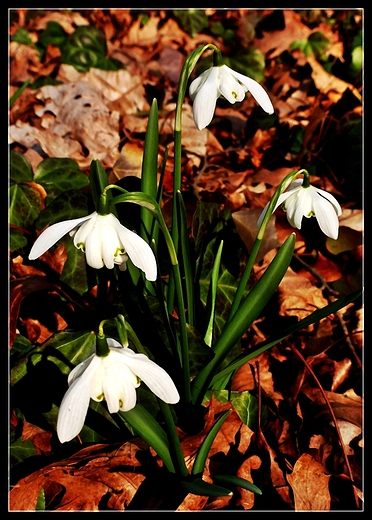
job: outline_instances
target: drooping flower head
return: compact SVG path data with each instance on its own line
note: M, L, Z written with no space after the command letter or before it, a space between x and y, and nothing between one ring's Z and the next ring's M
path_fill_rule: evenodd
M144 271L146 278L150 281L156 280L157 274L157 268L155 256L149 245L137 234L123 226L113 213L102 215L94 212L87 216L57 223L50 226L42 232L35 242L29 254L29 259L34 260L42 255L68 232L73 238L75 247L85 252L87 264L96 269L101 269L104 265L111 270L116 263L123 271L126 267L126 262L129 257L135 266Z
M90 399L99 402L105 399L110 413L116 413L120 411L128 411L135 407L137 399L136 391L142 380L151 391L166 403L173 404L179 402L179 394L176 387L168 373L144 354L136 353L128 347L122 347L115 339L107 338L109 352L105 357L98 356L95 352L73 369L69 375L68 380L69 388L64 396L60 406L57 423L57 433L61 443L69 441L79 434L84 424L89 405Z
M222 96L232 104L236 102L241 102L244 98L248 90L266 113L271 114L275 111L266 90L257 82L246 76L235 71L226 65L222 65L212 66L191 82L189 89L189 94L193 101L193 115L196 126L200 130L208 126L212 119L214 114L217 99Z
M281 205L286 213L289 222L291 226L301 230L302 220L303 217L309 218L315 216L318 222L320 228L325 235L335 240L338 238L339 226L339 222L338 218L342 212L341 207L335 197L326 191L313 186L303 179L297 179L292 182L287 190L279 196L274 211ZM268 203L262 212L257 224L260 225L266 212Z

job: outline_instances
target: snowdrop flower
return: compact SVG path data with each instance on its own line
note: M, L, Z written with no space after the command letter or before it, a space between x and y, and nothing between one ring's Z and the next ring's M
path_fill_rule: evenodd
M266 113L272 114L274 109L270 99L265 89L256 81L233 70L229 67L225 65L220 65L211 67L205 71L190 84L189 93L193 101L193 115L196 126L200 130L206 127L212 121L217 99L222 96L232 104L243 100L248 90Z
M179 394L172 380L166 371L143 354L136 353L128 347L122 347L115 339L107 338L109 353L105 357L101 357L94 353L74 368L69 375L68 380L69 388L64 396L60 406L57 423L57 432L59 440L63 443L69 441L79 434L83 426L91 398L95 401L99 402L105 399L110 413L116 413L120 411L128 411L136 406L136 389L142 380L154 394L167 403L174 404L179 401Z
M290 185L287 191L281 194L274 209L274 212L282 203L284 211L287 213L287 218L292 227L301 229L302 217L308 218L315 216L323 233L334 240L338 239L339 223L338 218L342 212L340 205L332 195L325 191L310 185L303 187L303 179L296 179ZM267 203L256 225L260 226L266 212L268 205Z
M143 270L148 281L155 281L157 276L157 268L155 256L149 245L140 236L123 226L113 213L102 215L95 212L85 217L69 220L54 224L43 231L34 243L29 255L29 260L34 260L42 255L68 232L73 238L75 247L85 252L87 264L98 270L104 266L110 269L114 268L114 264L119 264L120 270L125 270L128 256L135 266Z

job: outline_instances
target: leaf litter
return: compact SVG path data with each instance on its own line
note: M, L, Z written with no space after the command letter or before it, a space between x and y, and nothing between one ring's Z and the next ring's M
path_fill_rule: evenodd
M233 24L250 44L265 55L267 84L275 100L278 122L267 129L258 123L253 101L249 96L236 108L219 102L215 113L216 123L199 133L193 124L190 103L184 105L183 191L192 199L220 204L231 211L238 233L248 250L253 240L253 223L284 175L310 160L320 165L323 175L319 180L340 197L343 213L340 219L340 242L322 241L308 221L297 234L296 259L280 285L277 297L244 338L247 350L267 338L279 324L290 323L327 304L335 293L359 283L363 229L363 213L358 192L348 191L347 172L338 171L324 144L337 132L343 132L343 123L361 115L361 87L326 70L324 61L293 46L320 31L329 41L326 60L344 63L346 18L360 24L361 16L358 11L314 10L307 13L289 10L227 10L207 9L209 18ZM229 406L233 409L215 439L203 476L209 482L213 472L232 472L257 484L262 496L237 487L232 497L210 498L187 494L177 511L218 510L324 511L360 509L363 498L363 409L361 372L363 311L351 306L286 340L238 369L231 383L231 392L251 392L266 412L266 420L250 428L233 408L212 395L203 429L194 435L179 432L186 462L190 465L206 432L219 414ZM146 118L153 93L164 98L159 115L159 162L169 153L164 182L165 198L171 196L173 122L177 81L185 54L205 42L214 42L216 37L207 32L192 36L165 10L148 11L145 25L135 10L41 11L28 18L29 10L17 10L9 28L12 35L26 27L34 43L50 21L58 22L69 35L79 26L92 24L101 28L106 36L109 54L125 66L117 71L92 68L84 73L60 61L60 49L48 44L43 61L35 47L10 41L10 97L22 82L54 74L58 84L26 89L10 110L10 143L13 149L25 151L35 168L45 156L72 158L85 172L93 158L99 158L110 171L115 182L126 177L139 177ZM9 495L9 510L35 510L41 492L44 496L47 510L72 511L130 510L130 503L153 471L156 476L162 461L137 438L114 445L94 444L62 456L48 431L13 414L11 423L21 430L22 441L30 441L36 450L29 468L15 470ZM11 258L11 272L19 303L10 309L14 324L19 319L26 328L30 341L41 343L68 324L60 315L53 325L23 312L19 301L28 298L23 279L36 273L19 255ZM257 278L275 253L278 244L290 229L283 213L278 209L254 270ZM60 273L67 256L63 246L49 255L52 270ZM296 134L304 137L300 146L295 146ZM220 45L228 50L228 44L218 36ZM250 40L249 24L257 31ZM327 22L328 17L336 21L334 28Z

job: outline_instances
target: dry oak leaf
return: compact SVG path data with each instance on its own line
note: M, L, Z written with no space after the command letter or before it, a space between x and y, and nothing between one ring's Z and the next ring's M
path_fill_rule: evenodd
M278 453L273 449L266 439L263 432L261 431L258 437L258 447L269 454L270 462L270 478L275 491L281 498L285 502L291 507L293 506L292 498L290 493L290 489L284 475L283 470L279 461Z
M17 142L28 147L38 144L49 157L67 157L75 160L82 169L88 167L94 158L101 160L108 167L112 167L119 153L118 148L120 139L119 132L119 113L109 111L99 90L85 82L78 82L55 86L47 86L40 88L37 98L44 102L44 106L35 109L35 114L42 118L41 123L43 127L43 118L45 113L47 129L40 129L18 121L15 125L10 125L10 132L11 142ZM54 114L54 119L51 119L50 113Z
M123 69L116 71L110 71L94 68L90 68L88 72L80 73L72 65L62 64L59 69L57 79L64 83L85 82L94 87L99 92L108 108L112 111L119 110L122 115L129 114L135 114L149 109L145 91L143 78L139 74Z
M323 297L321 289L314 286L311 283L307 278L296 273L289 267L279 286L279 302L280 308L278 313L282 316L296 316L299 320L305 318L314 311L327 305L328 301Z
M55 22L62 26L62 27L67 34L71 34L76 30L76 26L89 26L89 21L85 18L77 11L66 12L56 11L51 11L53 12L48 12L38 20L36 21L35 25L35 29L39 31L45 30L49 22Z
M359 91L351 84L327 72L318 61L311 55L307 58L312 70L312 77L316 86L319 91L326 94L334 92L333 101L336 102L341 98L343 93L348 89L352 92L359 101L362 101L362 97Z
M310 455L305 453L295 463L292 474L287 474L287 479L294 493L295 511L330 511L331 500L328 486L330 475L325 474L323 466Z
M23 441L30 440L33 444L35 448L38 455L43 454L47 454L52 451L51 444L51 438L53 434L40 428L39 427L28 422L24 421L23 423L22 436Z
M337 420L346 420L361 428L362 426L363 398L357 395L352 389L343 394L327 391L325 391L326 396L333 410L335 416ZM306 384L302 387L302 391L313 403L315 405L319 406L320 410L318 417L322 415L327 417L331 421L332 419L322 394L319 389L313 388Z
M280 55L282 52L287 51L290 46L295 40L302 39L307 39L313 31L308 27L302 23L300 14L292 10L283 10L285 29L267 32L263 32L264 36L263 38L254 40L254 48L258 49L265 54L268 54L268 58L274 58Z
M10 80L12 84L24 82L32 76L32 73L37 73L42 67L39 53L36 48L21 44L15 41L11 41L9 45L10 60L9 71Z
M254 361L246 363L237 370L232 381L231 390L239 392L254 390L256 388L258 381L257 375L253 373L252 369L253 367L255 373L258 366L259 374L259 384L266 396L267 396L276 401L281 400L282 396L277 392L275 392L272 372L270 370L271 366L269 353L265 352L255 358Z
M243 478L249 482L253 482L251 471L260 468L261 464L261 459L257 455L253 455L245 460L242 464L237 471L237 476ZM237 500L236 504L242 506L246 510L250 509L254 506L255 498L255 493L246 489L238 487L238 491L240 496Z
M97 445L83 449L68 459L50 465L22 479L14 486L9 495L9 509L13 511L34 511L39 494L43 487L47 506L52 500L55 504L53 511L100 511L99 504L104 496L109 510L124 510L131 501L141 483L145 478L141 469L141 465L136 456L137 452L142 449L140 444L133 441L119 446Z

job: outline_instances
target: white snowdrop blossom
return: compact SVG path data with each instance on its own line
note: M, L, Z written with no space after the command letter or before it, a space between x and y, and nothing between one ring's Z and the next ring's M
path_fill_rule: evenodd
M29 259L34 260L42 255L68 232L72 236L75 247L85 252L87 264L98 270L104 266L111 269L118 263L120 270L125 270L128 256L135 266L142 270L149 281L155 281L157 276L157 266L154 254L149 245L139 235L123 226L113 213L102 215L94 212L87 216L57 223L50 226L42 232L35 242L29 254Z
M339 222L338 218L342 212L341 208L335 197L326 191L313 186L303 187L303 179L296 179L290 185L287 191L280 195L276 204L274 211L281 205L286 213L289 222L291 226L301 230L302 218L304 217L308 218L315 216L318 222L320 228L325 235L335 240L338 238L339 226ZM259 227L267 210L268 204L267 204L260 216L257 224Z
M221 65L217 66L212 66L191 82L189 89L190 96L193 101L193 113L194 121L198 129L201 130L209 125L213 117L217 99L222 96L232 104L243 100L248 90L266 113L272 114L274 109L270 99L266 91L259 83L252 79L231 69L226 65Z
M69 388L64 396L60 406L57 423L57 434L61 443L67 442L74 438L82 430L89 405L90 399L99 402L105 399L110 413L116 413L120 411L128 411L135 407L137 398L136 391L142 380L152 392L166 403L173 404L179 402L179 394L175 385L168 373L144 354L136 353L128 347L122 347L115 339L107 338L109 353L106 357L98 357L95 352L73 369L70 373L68 379Z

